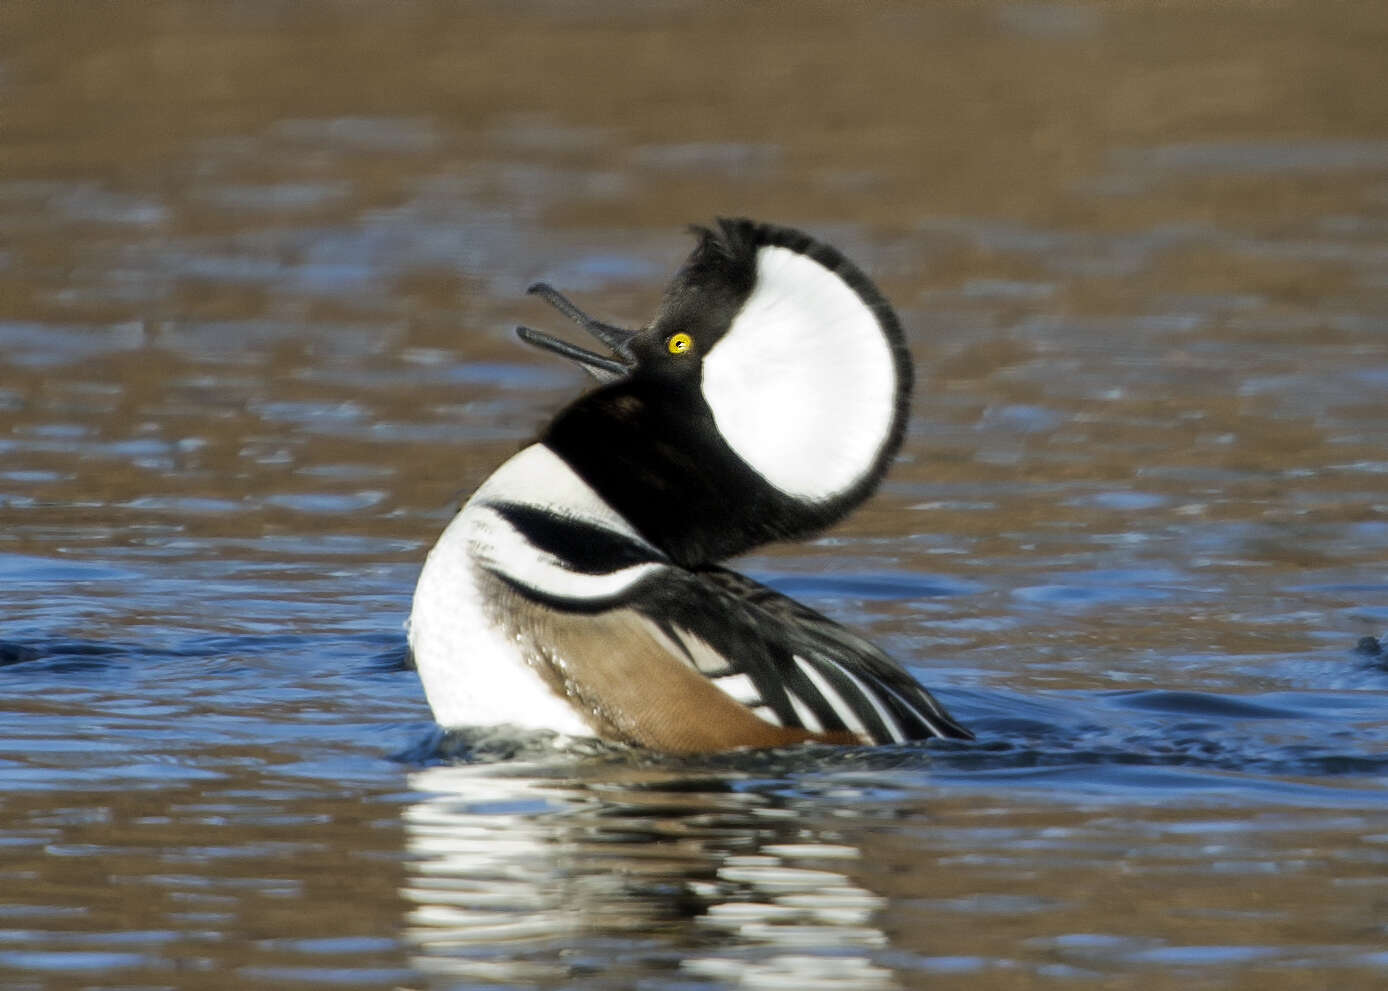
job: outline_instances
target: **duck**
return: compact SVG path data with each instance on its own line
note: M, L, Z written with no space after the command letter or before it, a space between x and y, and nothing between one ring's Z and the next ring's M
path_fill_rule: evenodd
M868 640L802 603L727 567L725 561L772 542L807 539L843 519L875 491L902 444L914 374L899 318L879 288L838 250L801 230L735 217L692 229L697 244L667 286L654 318L638 331L593 319L548 283L529 288L597 341L601 352L525 326L516 329L523 342L575 362L597 380L476 489L435 542L421 569L407 626L410 651L435 721L446 730L504 726L681 755L813 744L870 746L973 737L905 668Z

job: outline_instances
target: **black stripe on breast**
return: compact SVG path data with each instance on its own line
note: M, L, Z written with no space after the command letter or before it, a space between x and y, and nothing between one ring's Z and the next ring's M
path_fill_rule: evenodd
M540 507L499 501L488 505L538 550L552 555L573 571L584 574L601 575L642 563L664 563L664 558L655 550L609 529L571 518L558 515Z

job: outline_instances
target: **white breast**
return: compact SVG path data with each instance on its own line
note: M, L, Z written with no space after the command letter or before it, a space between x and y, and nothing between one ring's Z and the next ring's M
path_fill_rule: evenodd
M511 555L514 568L544 568L544 562L529 561L515 544L515 534L487 505L489 500L521 501L550 508L561 507L567 515L634 537L634 532L558 457L542 445L533 445L514 456L482 485L445 530L429 554L417 584L409 625L409 641L421 681L437 722L445 728L507 724L580 736L592 735L592 729L569 703L551 690L517 647L493 622L479 587L481 562L495 566L498 554Z

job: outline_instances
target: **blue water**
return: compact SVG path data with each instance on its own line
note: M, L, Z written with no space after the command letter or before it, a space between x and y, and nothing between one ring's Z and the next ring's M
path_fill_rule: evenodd
M382 634L201 636L154 650L147 644L54 639L0 641L0 669L7 707L36 709L11 726L10 759L0 773L4 788L50 789L116 780L155 788L165 781L222 778L219 747L253 740L271 748L318 742L367 762L357 773L387 776L438 763L488 761L517 750L561 758L567 748L543 737L510 736L479 733L479 740L440 736L428 716L402 634ZM1340 657L1344 688L1321 692L1281 690L1239 695L1173 690L1058 691L1028 694L996 689L938 689L941 698L979 736L976 741L865 748L809 748L759 755L674 759L599 747L605 758L678 769L693 765L786 776L857 769L933 789L1035 788L1076 799L1164 803L1172 790L1197 803L1203 793L1223 804L1263 803L1383 809L1388 762L1383 692L1388 689L1388 660L1375 638ZM76 762L35 758L56 751L81 755ZM839 594L853 595L857 585L847 580Z
M396 622L407 600L386 582L315 613L325 632L293 632L307 606L296 578L259 576L223 586L253 624L282 615L280 632L168 637L161 643L35 637L0 643L0 706L9 713L0 764L9 893L0 900L7 925L0 966L43 987L100 975L105 986L148 986L184 972L254 986L639 986L680 988L794 982L814 987L917 986L950 974L1058 981L1179 969L1192 975L1328 973L1371 984L1386 964L1369 931L1388 856L1388 669L1368 644L1318 659L1339 665L1335 690L1272 688L1245 694L1169 689L1039 690L952 686L922 667L950 708L979 734L975 742L869 748L819 748L682 759L497 731L442 735L432 726ZM815 604L871 596L911 604L921 590L901 577L782 582ZM1124 878L1150 892L1172 883L1203 912L1166 919L1160 901L1092 910L1093 891ZM1316 940L1247 943L1250 917L1283 927L1305 912L1315 919ZM41 581L121 582L115 569L32 569ZM932 592L966 599L982 590L968 586Z
M7 989L487 988L706 989L1381 987L1388 983L1388 459L1388 198L1380 6L1293 2L1270 8L981 4L798 7L622 5L208 5L172 0L135 6L10 5L0 44L0 727L0 985ZM877 279L900 312L918 373L909 436L879 495L818 539L759 551L736 566L862 632L902 661L979 735L969 744L780 751L681 759L502 731L438 733L407 660L403 628L420 562L462 499L587 382L513 340L518 322L562 332L523 290L544 278L605 319L639 325L690 244L683 225L739 212L804 227L836 244Z

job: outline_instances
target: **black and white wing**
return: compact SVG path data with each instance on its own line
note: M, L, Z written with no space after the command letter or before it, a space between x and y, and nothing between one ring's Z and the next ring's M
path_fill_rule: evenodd
M972 734L956 722L930 693L878 647L817 612L740 574L719 567L690 572L673 568L635 591L628 604L680 647L686 659L719 688L765 720L818 734L849 734L860 741L880 744L939 737L972 740Z
M528 664L602 736L677 753L784 745L804 741L882 744L939 737L972 738L920 684L877 647L815 611L748 578L723 568L684 569L628 535L524 506L497 504L488 507L488 547L480 562L496 584L483 592L508 640L518 645Z

